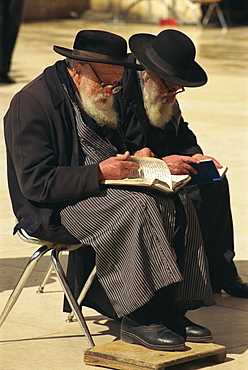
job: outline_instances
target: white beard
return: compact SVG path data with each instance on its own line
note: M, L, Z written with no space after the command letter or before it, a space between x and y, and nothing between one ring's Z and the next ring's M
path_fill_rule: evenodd
M143 85L143 96L144 106L149 120L152 125L161 129L164 129L166 125L170 120L172 116L172 109L174 103L167 102L166 95L163 99L159 98L159 92L157 86L154 82L151 82L149 87Z
M88 115L95 120L98 125L102 127L105 126L113 129L117 128L119 120L118 114L114 106L114 99L113 95L108 98L105 93L101 92L95 95L89 97L84 89L79 90L79 97L81 106ZM107 99L105 103L99 103L100 98Z

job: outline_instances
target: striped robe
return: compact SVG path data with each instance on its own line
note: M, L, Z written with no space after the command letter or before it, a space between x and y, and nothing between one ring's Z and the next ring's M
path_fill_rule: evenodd
M206 305L215 304L209 282L208 269L202 239L194 207L185 191L181 190L178 193L187 217L187 225L185 235L184 267L181 273L177 263L177 256L172 246L175 227L175 206L172 197L135 188L120 187L116 188L103 185L101 192L77 202L69 202L61 212L61 222L67 228L69 232L84 244L91 245L96 253L96 260L97 276L115 311L119 317L129 314L142 306L152 298L157 290L169 285L178 283L175 304L178 309L183 310L193 309ZM89 128L83 121L78 108L74 103L79 140L82 148L81 159L82 166L100 162L116 154L117 150L111 143L104 140Z

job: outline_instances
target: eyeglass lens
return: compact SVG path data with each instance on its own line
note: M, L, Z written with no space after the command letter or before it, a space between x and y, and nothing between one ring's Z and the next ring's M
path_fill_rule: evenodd
M179 89L175 91L170 89L168 85L166 83L161 77L160 79L167 91L167 94L174 95L176 95L185 91L185 88L183 86Z
M108 89L112 90L112 93L115 94L121 90L122 88L122 86L118 84L119 85L114 86L113 84L105 84L101 79L91 64L87 63L91 68L95 75L98 79L103 90L104 89Z

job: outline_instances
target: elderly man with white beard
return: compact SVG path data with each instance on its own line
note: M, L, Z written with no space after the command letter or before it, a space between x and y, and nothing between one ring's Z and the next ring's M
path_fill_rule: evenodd
M14 229L23 228L29 234L44 240L60 243L90 245L95 253L97 278L117 317L122 318L121 337L124 341L143 345L156 350L184 350L184 341L205 342L211 340L211 331L186 319L187 310L214 304L200 230L194 207L184 190L169 196L138 188L123 187L117 188L100 184L103 179L125 179L138 165L128 160L129 152L121 130L118 124L119 119L115 109L113 95L122 89L119 84L124 68L142 69L138 64L127 62L127 43L122 37L105 31L87 30L78 32L72 50L55 45L53 50L67 58L45 69L43 73L16 94L4 119L8 162L9 187L14 211L19 222ZM75 269L70 270L75 276Z
M129 57L130 62L138 61L146 69L140 72L125 70L122 81L123 89L119 94L122 117L122 128L133 152L139 151L139 155L160 157L166 162L172 174L184 174L197 173L191 164L197 161L211 158L218 169L222 167L215 158L204 155L195 135L184 120L179 106L178 99L185 89L204 85L207 81L207 75L200 65L195 61L195 46L188 36L179 31L167 29L157 35L145 34L137 34L132 36L128 42L132 53ZM197 211L209 264L212 287L214 292L220 292L222 288L228 293L237 297L248 298L248 284L243 282L240 278L233 260L234 256L234 245L233 228L228 181L226 177L221 181L209 184L186 187ZM209 132L210 139L213 132Z

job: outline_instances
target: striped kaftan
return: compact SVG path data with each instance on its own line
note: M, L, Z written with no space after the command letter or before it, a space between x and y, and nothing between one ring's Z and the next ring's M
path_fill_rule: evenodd
M61 221L71 234L77 238L83 244L91 245L94 249L96 254L96 265L98 279L119 317L129 314L145 304L153 297L156 291L171 284L179 283L175 303L179 309L191 309L215 303L213 298L208 275L208 269L198 222L194 207L186 193L182 190L178 192L188 220L185 234L184 269L182 274L177 263L177 256L172 246L175 227L175 206L171 197L163 194L132 188L102 186L102 190L98 193L78 201L69 202L61 212ZM79 110L74 106L76 115L78 135L82 150L81 157L82 166L100 162L116 154L117 150L111 143L104 140L95 133L83 122Z

